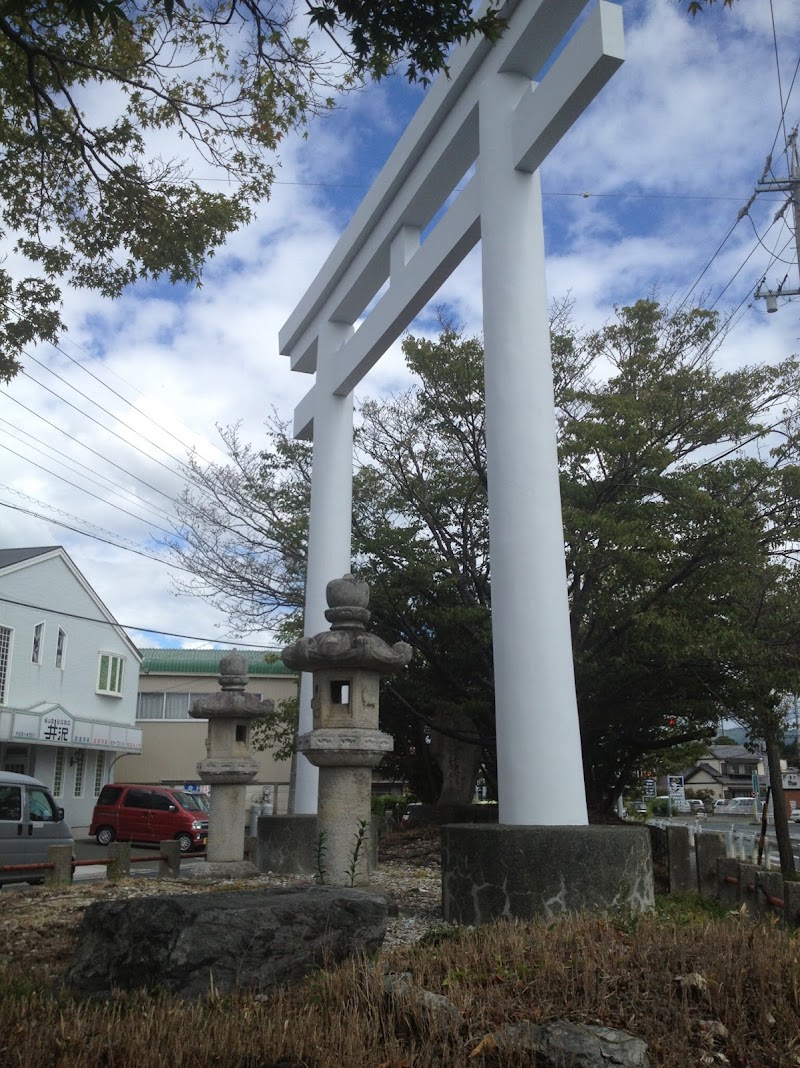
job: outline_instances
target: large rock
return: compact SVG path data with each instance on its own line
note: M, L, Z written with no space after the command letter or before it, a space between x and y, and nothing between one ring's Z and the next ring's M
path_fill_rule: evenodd
M509 1026L483 1040L481 1048L499 1053L522 1052L532 1055L538 1068L649 1068L646 1042L626 1032L602 1026L564 1021L556 1021L545 1026L527 1022Z
M361 953L370 953L380 947L386 932L387 906L383 897L352 889L318 887L271 890L222 892L194 895L170 895L95 903L87 909L79 932L77 954L62 981L67 988L80 995L105 995L116 989L161 989L180 997L198 997L212 992L227 993L235 989L259 989L272 984L298 980L313 970Z

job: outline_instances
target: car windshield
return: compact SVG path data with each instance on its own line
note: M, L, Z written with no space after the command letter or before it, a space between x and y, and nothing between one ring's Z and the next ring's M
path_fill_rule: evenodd
M207 812L209 811L208 800L205 794L181 792L177 794L181 804L186 810Z

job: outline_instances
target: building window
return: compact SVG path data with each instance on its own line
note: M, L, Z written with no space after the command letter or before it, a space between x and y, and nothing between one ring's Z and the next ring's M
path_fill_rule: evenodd
M77 750L74 759L75 772L73 796L78 799L83 796L84 784L85 760L85 752L82 750Z
M6 698L6 689L10 659L11 643L11 638L12 632L10 628L0 627L0 702L5 704Z
M32 663L37 664L41 664L42 651L44 640L44 632L45 626L43 622L38 624L34 628L31 658Z
M3 763L3 770L9 772L20 774L29 774L29 750L27 746L7 746L5 752Z
M53 793L55 797L63 797L64 774L65 762L65 748L59 747L56 752L53 780Z
M124 664L124 658L106 653L100 653L97 692L112 695L121 695L123 686Z
M101 751L96 752L96 758L94 782L94 788L93 792L95 797L99 797L103 784L105 765L105 754Z
M66 649L66 640L67 636L65 631L59 627L58 632L55 659L55 666L58 668L63 669Z
M170 720L189 719L190 695L185 693L184 694L166 693L164 703L164 718Z
M158 720L163 719L164 693L138 693L137 704L136 718L144 720Z
M176 693L166 692L138 693L136 720L188 720L192 718L189 714L189 710L194 702L199 698L213 696L213 692Z

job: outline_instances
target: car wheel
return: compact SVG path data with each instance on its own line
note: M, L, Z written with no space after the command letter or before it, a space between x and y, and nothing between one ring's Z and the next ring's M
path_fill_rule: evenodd
M102 846L108 846L115 840L116 836L114 831L111 827L105 826L98 829L95 836L98 844Z
M191 851L194 844L191 836L187 833L183 833L176 836L176 839L179 844L181 853L187 853Z

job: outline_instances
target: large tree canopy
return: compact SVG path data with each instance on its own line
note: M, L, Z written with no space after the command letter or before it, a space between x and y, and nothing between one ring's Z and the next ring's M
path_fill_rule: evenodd
M800 504L798 417L800 371L796 360L723 372L713 362L719 338L716 314L699 309L671 312L650 299L619 310L602 330L581 334L561 307L552 327L565 532L565 561L587 789L595 806L607 805L659 750L715 734L720 718L744 717L763 704L765 678L778 694L800 688ZM404 394L360 406L354 497L354 563L372 583L375 623L388 639L410 641L416 652L412 668L388 683L382 698L382 718L395 737L395 763L423 797L434 798L442 787L450 801L469 788L479 763L491 784L494 768L491 610L481 344L447 326L437 340L407 337L403 351L418 383ZM188 588L217 602L242 629L297 623L301 609L309 480L309 451L273 422L271 448L258 452L225 431L231 463L217 468L194 464L197 487L181 501L182 529L175 553L196 577Z
M166 277L175 282L197 282L206 260L230 233L250 219L254 205L268 195L280 140L313 114L333 104L333 93L369 75L379 77L403 62L409 79L425 79L445 66L449 45L480 32L495 37L504 25L493 8L474 18L468 0L439 0L432 4L374 4L366 0L321 0L298 11L289 0L0 0L0 238L6 238L11 254L0 268L0 380L14 376L25 344L39 340L55 340L62 329L59 282L91 288L113 297L135 280ZM208 191L195 177L212 172L229 179L231 192Z

